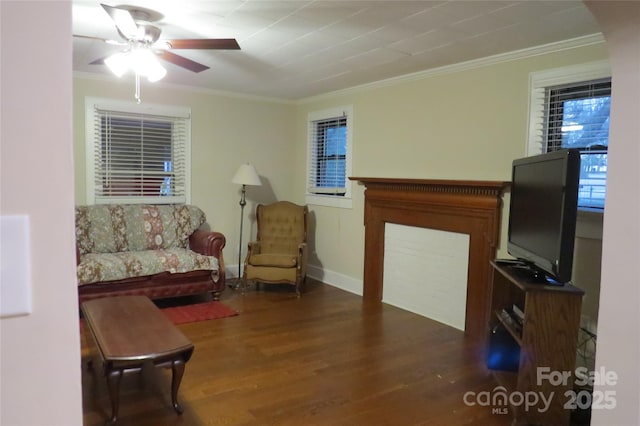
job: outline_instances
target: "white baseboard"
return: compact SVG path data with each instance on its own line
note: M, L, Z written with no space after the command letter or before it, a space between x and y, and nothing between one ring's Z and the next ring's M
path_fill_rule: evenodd
M362 281L343 274L328 270L312 265L308 265L307 270L308 276L324 283L349 292L362 296L363 292L363 283Z
M236 275L238 275L238 265L225 265L225 276L227 280L230 280L240 278Z
M343 274L328 270L312 265L307 265L307 274L309 277L340 289L362 296L363 292L363 283L362 281ZM236 279L238 272L238 265L225 265L226 280Z

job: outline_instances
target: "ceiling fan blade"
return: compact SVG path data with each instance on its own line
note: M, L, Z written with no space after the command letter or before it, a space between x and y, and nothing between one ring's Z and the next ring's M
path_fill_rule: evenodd
M209 69L209 67L176 54L167 51L163 51L160 55L161 59L187 69L196 73Z
M101 41L112 45L126 46L127 44L126 42L109 39L107 39L99 37L92 36L78 35L74 34L73 37L85 39Z
M138 27L129 11L127 10L121 9L107 5L101 4L104 10L107 12L114 22L119 31L127 38L135 38L138 32Z
M73 34L73 37L86 39L95 40L106 42L108 40L100 37L80 35Z
M96 59L88 64L92 65L103 65L105 64L104 60L109 56L104 56L106 57L103 57Z
M240 46L235 39L176 39L174 40L165 40L170 44L172 49L209 49L232 50L239 50Z

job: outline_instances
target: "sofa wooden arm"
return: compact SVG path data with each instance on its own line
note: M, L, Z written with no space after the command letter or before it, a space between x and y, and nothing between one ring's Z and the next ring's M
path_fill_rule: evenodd
M189 238L189 245L191 250L206 256L213 256L219 259L222 259L222 251L226 243L226 238L222 233L216 232L212 232L201 230L196 230Z

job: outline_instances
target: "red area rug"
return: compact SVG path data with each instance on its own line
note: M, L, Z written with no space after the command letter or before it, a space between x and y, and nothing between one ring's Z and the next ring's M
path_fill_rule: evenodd
M238 315L238 312L220 302L214 301L202 303L171 307L161 309L174 324L182 324L207 320L218 319Z
M215 319L219 319L238 315L238 312L220 302L214 301L173 307L161 308L161 311L176 325ZM81 334L84 330L84 319L80 318L80 326Z

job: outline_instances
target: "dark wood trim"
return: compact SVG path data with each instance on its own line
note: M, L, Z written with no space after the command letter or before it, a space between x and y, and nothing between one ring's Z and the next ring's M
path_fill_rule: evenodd
M503 192L508 188L509 182L495 181L436 180L351 177L351 180L362 182L366 186L364 215L365 231L365 255L363 296L366 301L382 301L384 253L384 238L385 222L468 234L470 238L465 329L467 335L474 338L484 338L489 318L489 304L491 269L490 263L495 257L499 239Z

